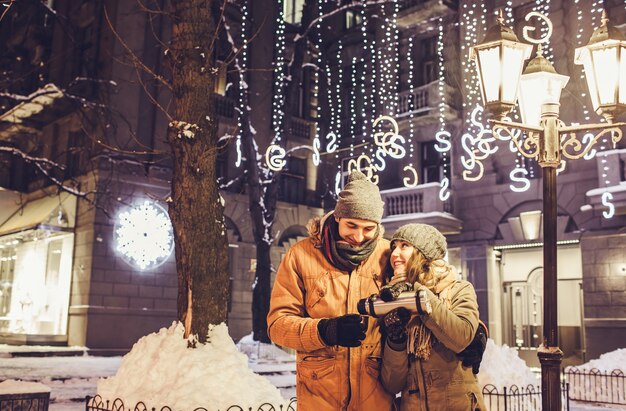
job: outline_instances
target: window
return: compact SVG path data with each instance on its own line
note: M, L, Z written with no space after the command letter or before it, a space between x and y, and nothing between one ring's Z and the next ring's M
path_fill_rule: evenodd
M279 200L287 202L300 204L304 203L305 197L305 183L307 160L293 157L289 157L285 168L280 176L280 183L278 195Z
M422 73L416 73L420 81L420 85L428 84L438 79L438 72L437 53L436 51L438 38L435 36L424 39L422 39L420 43L418 61L420 61L419 69Z
M283 5L283 19L288 23L297 25L301 23L303 6L305 0L284 0Z
M227 75L227 65L222 61L217 61L216 64L218 68L216 79L215 77L214 92L224 97L226 95Z
M444 165L449 165L449 155L444 158L435 148L437 141L430 141L428 142L422 143L422 165L421 182L422 184L441 181L444 176ZM447 168L449 171L449 166Z
M310 68L305 68L302 70L301 77L299 86L298 105L298 109L297 116L304 119L309 119L311 116L311 91L313 83L312 78L313 74Z
M362 17L360 13L352 10L347 10L345 14L345 29L348 30L361 24L362 24Z
M53 232L46 233L31 231L21 237L4 237L0 239L0 332L14 334L62 335L67 333L67 323L74 237L73 234L60 234Z

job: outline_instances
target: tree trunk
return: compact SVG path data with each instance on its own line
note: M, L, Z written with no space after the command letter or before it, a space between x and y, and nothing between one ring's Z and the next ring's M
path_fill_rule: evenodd
M213 40L216 33L214 20L211 14L212 0L179 0L173 2L173 21L171 46L169 53L172 75L174 114L168 130L168 138L173 156L172 198L169 207L169 214L173 225L178 279L178 316L185 326L185 337L195 334L201 343L205 342L209 324L217 324L227 320L227 308L229 277L228 268L228 244L223 218L223 207L216 180L215 165L217 154L217 138L214 91L214 85L217 72L213 50Z

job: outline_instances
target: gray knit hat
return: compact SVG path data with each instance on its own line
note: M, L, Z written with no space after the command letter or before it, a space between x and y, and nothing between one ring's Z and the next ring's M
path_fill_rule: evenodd
M337 218L349 218L365 220L381 223L384 205L377 185L369 181L365 175L359 171L353 171L348 178L348 182L344 188L340 193L335 209L334 214Z
M396 230L392 237L391 241L398 240L408 242L421 252L428 260L444 259L447 249L447 243L445 237L434 227L430 225L416 223L402 226Z

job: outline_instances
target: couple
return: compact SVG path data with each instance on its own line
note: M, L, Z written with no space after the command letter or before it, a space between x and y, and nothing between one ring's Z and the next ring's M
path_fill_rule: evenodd
M394 396L401 391L400 410L485 410L475 374L487 339L479 325L476 297L472 284L458 279L455 269L443 260L446 253L446 238L434 227L423 224L410 224L400 227L389 241L383 238L383 203L377 186L369 181L362 173L356 171L350 174L348 183L340 194L334 211L309 223L309 237L291 247L281 262L273 289L268 317L268 333L274 343L297 350L297 398L299 411L385 411L394 409ZM415 315L402 308L395 309L380 320L356 315L358 300L387 291L388 295L403 287L409 287L425 296Z

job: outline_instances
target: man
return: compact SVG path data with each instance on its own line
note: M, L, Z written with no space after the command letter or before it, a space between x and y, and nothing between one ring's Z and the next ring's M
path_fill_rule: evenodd
M309 238L301 241L291 247L281 262L273 289L268 317L268 334L274 343L297 350L297 398L299 411L386 411L391 409L392 397L378 381L381 353L381 338L379 324L373 320L368 321L356 314L358 300L378 293L382 284L382 274L389 257L389 241L382 238L383 203L377 186L369 181L361 172L356 171L349 175L349 182L341 193L334 211L309 223Z

